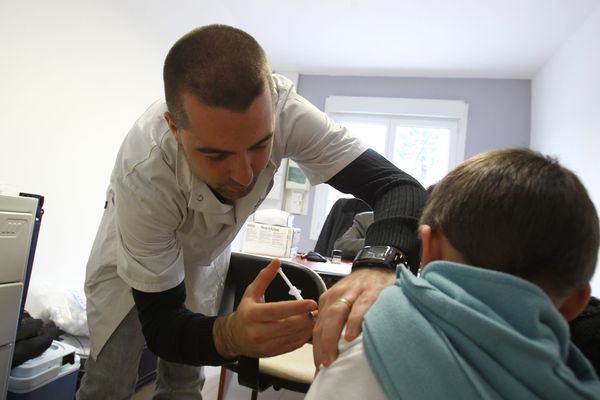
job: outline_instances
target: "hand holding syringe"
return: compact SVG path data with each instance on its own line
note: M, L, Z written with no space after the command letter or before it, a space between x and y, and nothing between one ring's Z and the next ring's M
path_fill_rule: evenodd
M296 299L299 300L304 300L302 296L301 295L301 290L298 289L294 286L292 284L281 268L279 268L278 271L279 274L283 279L289 288L290 289L288 293ZM314 320L315 318L314 313L310 312L309 311L308 316L310 320Z

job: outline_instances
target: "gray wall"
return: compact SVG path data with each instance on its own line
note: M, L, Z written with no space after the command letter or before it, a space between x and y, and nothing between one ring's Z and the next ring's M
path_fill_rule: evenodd
M529 147L530 139L530 127L531 81L511 79L474 79L426 78L360 77L350 77L307 75L300 75L297 92L323 111L327 96L357 96L463 100L469 105L465 155L466 159L485 150L508 147ZM315 241L309 240L310 220L314 203L314 190L311 191L308 216L295 216L294 225L302 229L302 233L299 245L299 251L313 250Z

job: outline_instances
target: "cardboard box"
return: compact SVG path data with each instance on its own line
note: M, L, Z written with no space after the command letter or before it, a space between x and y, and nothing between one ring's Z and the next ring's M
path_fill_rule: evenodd
M273 257L290 258L294 256L298 245L300 233L300 229L296 228L271 225L249 222L246 227L246 232L242 248L242 252L264 255Z

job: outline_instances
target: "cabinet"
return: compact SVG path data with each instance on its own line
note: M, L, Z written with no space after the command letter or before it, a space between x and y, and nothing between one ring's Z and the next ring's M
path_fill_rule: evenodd
M35 222L38 201L36 198L0 195L0 398L5 398L8 388L8 379L21 306L21 302Z

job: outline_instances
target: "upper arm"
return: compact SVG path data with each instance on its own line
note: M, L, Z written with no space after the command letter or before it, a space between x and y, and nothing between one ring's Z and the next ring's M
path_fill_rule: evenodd
M336 123L323 112L318 109L305 99L295 93L291 93L286 99L278 117L278 125L281 148L273 150L280 153L281 157L289 157L299 164L309 180L313 185L327 181L349 163L365 151L366 147L355 138L351 136L345 127Z
M328 367L321 367L307 394L306 400L368 399L371 400L383 400L387 399L376 379L368 363L362 342L362 334L351 342L344 341L342 333L339 346L339 354L336 360Z
M183 254L176 233L186 215L187 210L184 201L176 191L168 192L166 187L157 185L143 174L137 173L113 180L115 215L115 225L117 232L117 267L119 275L132 287L144 291L160 291L174 287L183 280Z
M387 191L394 188L399 189L408 195L411 199L415 199L417 203L423 203L426 197L425 189L422 186L415 178L398 168L384 157L372 149L368 149L329 180L326 182L343 193L350 193L363 200L372 207L377 216L377 200L383 196Z

